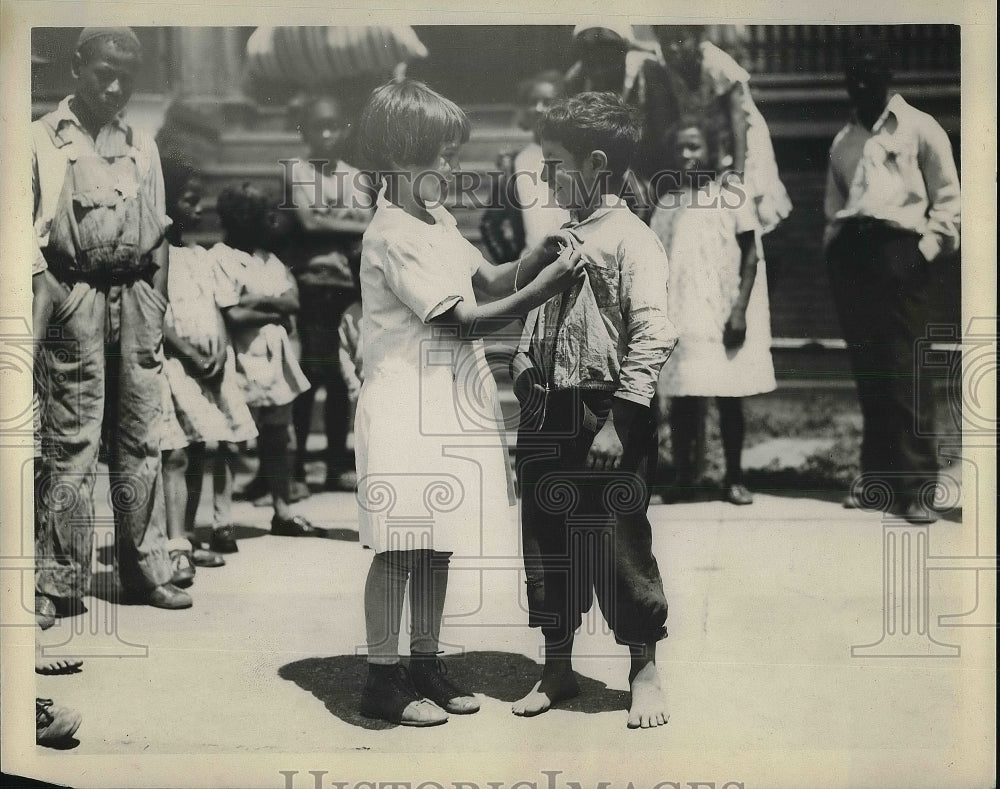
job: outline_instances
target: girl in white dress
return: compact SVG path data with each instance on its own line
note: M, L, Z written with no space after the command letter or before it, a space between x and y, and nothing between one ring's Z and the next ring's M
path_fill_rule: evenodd
M374 90L362 117L360 137L383 181L374 218L364 236L361 267L365 372L355 423L361 541L375 550L364 593L369 671L361 702L362 715L423 727L447 721L447 713L466 714L479 710L477 699L448 680L437 657L449 559L454 552L479 555L484 515L493 523L511 518L514 501L495 386L481 340L585 277L579 254L569 252L569 239L554 233L519 260L494 267L462 236L441 202L458 166L458 149L469 137L469 121L456 105L419 82L399 81ZM404 592L409 582L412 632L409 671L400 665L398 645ZM462 454L474 443L474 462ZM494 299L480 307L476 294Z
M175 585L186 586L193 580L196 566L215 567L226 564L218 549L225 551L232 532L231 507L235 445L258 436L256 428L239 385L234 353L221 311L231 305L220 266L208 251L192 242L184 243L182 236L200 225L202 185L195 165L181 155L163 156L166 208L173 222L166 234L169 242L168 305L164 323L164 428L160 440L169 550ZM210 461L213 484L213 513L212 550L206 550L195 537L195 522L200 500L206 461ZM206 445L218 444L214 453Z
M757 220L762 234L768 233L790 214L792 205L786 190L780 179L768 125L754 102L749 86L750 74L727 53L704 38L704 25L664 25L654 27L669 72L676 102L682 114L692 112L709 114L719 135L720 165L742 174L745 188L752 197Z
M670 266L668 289L669 313L681 337L660 378L659 392L672 398L670 424L677 483L664 497L669 502L694 496L693 455L706 398L717 398L726 466L724 497L733 504L751 504L753 498L743 483L741 469L744 423L741 397L774 390L775 380L770 350L771 336L766 277L759 253L759 230L752 202L739 183L730 188L714 180L714 135L704 116L687 115L668 134L668 142L685 184L679 192L659 197L650 224L667 250Z

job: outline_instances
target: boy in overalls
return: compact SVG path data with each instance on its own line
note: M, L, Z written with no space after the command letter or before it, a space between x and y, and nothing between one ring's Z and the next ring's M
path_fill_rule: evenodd
M130 28L86 28L79 37L72 67L78 89L31 126L33 211L38 266L44 266L39 287L52 302L51 330L40 354L46 384L41 468L36 493L36 614L65 615L82 610L80 599L89 591L94 533L94 487L101 436L110 450L110 497L115 516L117 568L123 589L131 601L168 609L189 608L192 598L170 584L171 570L166 545L158 433L161 422L162 329L166 283L165 206L159 154L152 137L127 125L119 115L129 100L141 57L141 45Z

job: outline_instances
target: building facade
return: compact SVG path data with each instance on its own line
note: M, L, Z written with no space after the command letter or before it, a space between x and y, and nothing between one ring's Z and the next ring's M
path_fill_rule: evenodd
M773 330L779 345L838 338L839 329L829 296L821 248L823 188L829 144L849 115L841 71L848 44L864 36L888 42L897 89L912 104L934 115L950 134L958 160L960 137L960 31L956 25L839 26L835 25L717 25L708 34L750 70L755 98L771 129L780 171L795 206L792 216L768 239ZM204 241L213 241L217 231L211 220L212 197L225 182L280 178L279 160L301 153L301 142L288 120L289 92L264 90L247 79L246 46L254 27L148 27L136 29L146 51L130 112L132 122L168 133L200 159L206 174L209 215ZM513 126L512 90L520 79L547 68L566 69L572 62L572 26L419 26L414 28L429 56L410 65L409 72L465 106L474 124L473 138L462 154L465 168L490 169L501 149L523 144L527 137ZM78 28L34 28L32 106L36 117L73 89L69 64ZM939 264L940 322L960 323L960 268L957 258ZM462 229L474 241L478 241L478 213L467 210L458 212Z

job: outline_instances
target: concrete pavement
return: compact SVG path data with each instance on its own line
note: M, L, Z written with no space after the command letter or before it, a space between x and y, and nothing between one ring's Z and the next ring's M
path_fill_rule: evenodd
M990 573L933 572L926 590L931 630L887 650L905 657L852 657L852 647L885 640L883 539L886 533L881 515L845 510L833 501L760 495L750 508L712 502L650 507L654 544L670 603L669 636L658 652L673 717L662 732L626 730L628 655L612 640L595 610L587 620L578 641L576 665L585 693L565 706L533 719L513 718L509 706L537 677L538 636L525 626L515 533L494 534L489 544L500 547L487 558L455 558L442 638L451 672L482 696L482 710L433 730L416 730L365 720L356 711L365 666L356 651L364 641L361 594L371 554L358 544L353 493L320 493L296 507L327 532L327 540L270 537L271 509L235 504L241 548L222 569L199 569L192 589L194 608L176 613L109 603L97 596L87 598L88 613L60 623L42 636L48 654L83 655L83 671L72 676L36 677L37 693L84 712L74 754L433 752L536 754L554 751L590 754L621 748L642 761L691 752L823 754L849 779L857 771L895 769L915 772L905 786L947 786L955 753L990 736L992 716L969 715L987 701L982 689L991 687L994 629L942 627L937 616L974 610L983 622L996 622ZM968 555L975 547L975 526L953 515L924 531L933 556ZM98 593L110 577L109 555L98 551ZM961 648L953 658L932 658L936 641Z

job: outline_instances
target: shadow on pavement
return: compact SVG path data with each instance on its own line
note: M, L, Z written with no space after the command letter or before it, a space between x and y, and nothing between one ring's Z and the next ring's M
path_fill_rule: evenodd
M278 671L280 677L293 682L322 701L329 712L346 723L370 730L395 729L396 724L363 717L358 710L361 692L368 672L364 656L341 655L321 658L309 658L284 665ZM539 674L540 666L532 660L520 654L491 651L480 651L444 658L450 677L459 685L473 692L510 704L528 692ZM558 704L559 709L583 713L595 713L627 710L629 695L626 691L610 689L604 683L577 673L581 691L579 697Z

